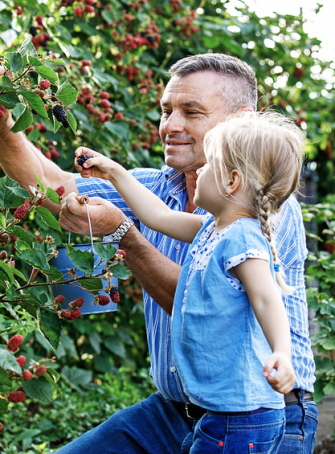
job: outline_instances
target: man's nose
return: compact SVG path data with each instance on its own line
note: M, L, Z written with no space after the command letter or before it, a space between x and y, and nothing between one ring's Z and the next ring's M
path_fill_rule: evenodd
M183 117L176 112L172 112L169 116L168 118L162 120L164 132L167 134L170 134L184 131L185 125Z

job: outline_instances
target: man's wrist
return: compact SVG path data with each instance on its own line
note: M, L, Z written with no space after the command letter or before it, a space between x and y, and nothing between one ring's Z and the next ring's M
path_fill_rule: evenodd
M120 243L120 242L124 236L128 231L134 224L134 223L131 219L127 217L125 221L123 221L121 225L115 230L115 232L109 235L103 236L103 242L113 243L112 242Z

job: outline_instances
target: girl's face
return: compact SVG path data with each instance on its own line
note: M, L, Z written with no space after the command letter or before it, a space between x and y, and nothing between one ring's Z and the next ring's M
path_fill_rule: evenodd
M193 200L194 204L200 207L213 214L218 211L218 207L222 207L223 200L224 198L220 192L217 186L215 176L212 168L210 164L206 163L205 165L197 170L197 175L198 175L196 188L194 198Z

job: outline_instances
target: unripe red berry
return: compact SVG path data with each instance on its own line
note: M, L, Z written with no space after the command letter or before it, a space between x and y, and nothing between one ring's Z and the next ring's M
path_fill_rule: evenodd
M85 302L84 298L78 298L76 299L69 305L73 308L79 308L83 306Z
M85 12L89 13L93 13L94 11L94 7L89 5L86 5L84 9L85 9Z
M103 124L106 120L107 121L106 115L104 113L100 113L99 115L99 119Z
M43 90L47 90L50 86L50 81L48 80L42 80L40 83L40 89Z
M89 5L93 5L92 6L95 4L95 0L84 0L85 4Z
M63 194L64 196L65 190L64 186L61 186L56 189L55 190L55 191L58 195L60 198Z
M110 291L110 296L112 301L117 304L118 303L120 302L120 295L117 289L118 288L112 288Z
M102 99L99 101L99 105L102 107L110 107L110 102L106 99Z
M31 125L24 131L27 133L31 132L34 128L34 127L35 126Z
M110 298L108 296L104 295L98 295L98 304L102 306L104 306L110 303Z
M26 362L27 361L25 357L21 355L22 356L17 357L16 360L21 368L23 367L23 366Z
M80 6L76 6L74 9L74 15L77 17L81 17L82 13L82 8Z
M20 335L13 335L15 336L11 337L7 343L7 348L12 351L13 351L17 350L23 341L23 337Z
M93 114L95 110L94 107L94 105L90 104L89 103L86 107L87 111L91 114Z
M103 91L102 93L101 91L99 95L101 99L107 99L107 101L110 97L110 94L107 92Z
M38 15L37 17L36 15L36 21L38 24L42 24L43 19L42 16Z
M8 243L9 239L9 238L8 234L2 234L0 237L0 242L4 245L6 245Z
M9 401L14 403L23 402L26 400L26 394L22 391L13 391L9 393L8 399Z
M120 121L123 117L123 113L119 112L115 114L115 119L116 121Z
M28 208L24 205L20 205L15 211L14 213L14 217L16 217L18 219L23 219L24 215L25 216L27 209Z
M81 61L82 66L86 66L90 67L92 65L91 61L85 59Z
M2 431L4 427L3 423L1 421L0 423L0 431Z
M64 303L66 299L65 296L61 295L59 295L55 298L55 302L58 304L62 304Z
M25 381L29 381L33 376L33 374L28 370L24 370L23 373L23 380Z
M36 368L34 372L36 376L41 377L45 374L47 370L46 366L42 365Z
M50 151L49 151L45 153L45 157L48 159L51 159L52 157L52 155Z
M3 261L7 259L8 255L6 251L1 251L0 256L0 260Z

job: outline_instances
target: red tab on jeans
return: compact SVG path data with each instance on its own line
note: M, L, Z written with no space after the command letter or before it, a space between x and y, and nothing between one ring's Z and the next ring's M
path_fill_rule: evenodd
M250 443L249 446L251 448L255 447L254 446L254 443Z

